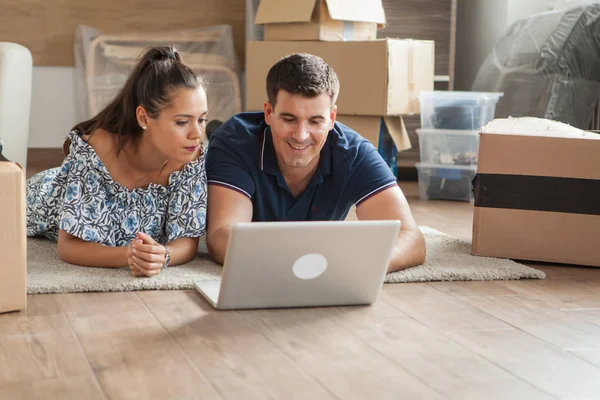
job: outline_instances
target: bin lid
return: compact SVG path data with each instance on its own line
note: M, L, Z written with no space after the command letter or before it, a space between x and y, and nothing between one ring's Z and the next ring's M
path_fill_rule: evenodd
M429 168L436 169L446 169L465 170L476 171L477 169L477 164L465 165L443 164L418 163L416 163L416 168L419 169Z
M416 131L419 136L432 135L457 135L474 136L478 136L481 130L463 130L441 129L435 129L433 128L429 129L425 128L421 128L416 130Z
M438 99L446 101L449 100L467 100L485 102L492 101L497 102L501 96L502 98L504 93L498 92L484 92L462 91L422 91L419 95L419 100L433 100Z

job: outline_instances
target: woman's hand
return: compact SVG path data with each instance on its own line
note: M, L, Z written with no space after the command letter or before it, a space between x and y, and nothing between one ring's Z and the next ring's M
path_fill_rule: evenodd
M143 271L137 267L136 266L133 257L134 253L133 251L135 246L142 243L142 240L138 239L134 239L127 248L127 255L128 265L133 276L138 277L147 276Z
M147 276L149 277L157 275L161 272L165 259L165 255L166 251L164 246L158 243L147 234L139 232L136 239L132 241L128 249L128 259L130 268L134 276Z

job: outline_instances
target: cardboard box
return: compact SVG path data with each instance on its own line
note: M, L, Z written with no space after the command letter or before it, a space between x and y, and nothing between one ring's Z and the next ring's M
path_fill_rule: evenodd
M474 183L475 206L474 211L472 254L506 258L592 266L600 266L600 139L600 135L579 130L557 122L534 118L516 118L512 119L496 119L484 127L480 136L478 168Z
M356 116L338 115L336 120L352 129L371 142L377 148L379 144L380 135L390 135L398 151L406 150L411 148L411 143L402 117L386 117L364 116Z
M264 25L264 40L274 41L299 40L314 40L331 41L354 40L376 40L378 27L383 27L385 23L385 14L381 0L261 0L255 18L255 24Z
M0 252L1 256L0 267L0 312L4 312L22 310L26 308L27 293L26 280L26 221L25 198L25 174L20 166L12 162L2 161L0 165L0 219L1 223L0 234Z
M305 52L316 55L324 59L337 73L340 83L340 91L337 101L339 115L358 115L381 116L419 114L419 96L420 91L432 91L434 84L434 42L405 39L379 39L370 41L332 42L296 41L286 42L252 41L247 42L246 89L246 110L251 111L261 111L267 98L266 89L266 77L271 67L281 58L289 54Z

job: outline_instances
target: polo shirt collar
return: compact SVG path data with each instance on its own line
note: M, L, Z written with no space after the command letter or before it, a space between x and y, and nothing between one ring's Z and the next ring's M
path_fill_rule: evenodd
M279 169L271 132L270 127L267 126L262 133L259 154L259 168L266 173L276 176ZM333 156L332 147L332 136L330 131L320 154L319 165L315 175L327 176L332 173Z
M332 140L332 135L331 131L330 131L323 147L321 150L318 171L324 176L330 175L332 172L333 161Z
M264 130L261 136L261 142L259 158L259 168L265 172L272 175L276 175L278 170L277 158L274 147L271 132L270 127L267 126Z

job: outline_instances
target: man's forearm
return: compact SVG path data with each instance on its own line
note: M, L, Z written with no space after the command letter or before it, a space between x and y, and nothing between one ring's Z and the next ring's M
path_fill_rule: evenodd
M218 229L208 232L207 237L207 246L208 252L212 259L216 262L222 265L224 261L230 235L231 227L223 227Z
M392 272L423 264L425 260L426 253L425 242L420 230L418 231L401 230L398 237L394 250L393 250L388 272Z
M60 243L58 249L59 257L64 261L75 265L95 267L128 267L127 251L127 247L111 247L92 242L88 242L78 239L70 239Z

